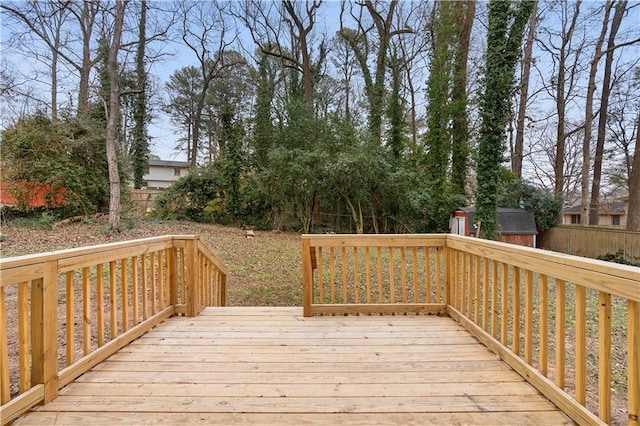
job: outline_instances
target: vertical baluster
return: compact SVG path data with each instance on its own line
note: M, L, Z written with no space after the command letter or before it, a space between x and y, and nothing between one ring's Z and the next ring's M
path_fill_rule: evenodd
M475 271L474 288L473 305L474 321L477 326L480 322L480 289L481 271L480 264L481 266L480 256L474 256L475 261L475 265L474 267Z
M627 366L628 370L627 377L628 413L629 424L640 424L640 352L637 347L640 347L640 302L632 300L627 300L627 351L628 355Z
M431 303L431 295L432 291L431 286L431 272L430 253L430 249L429 245L424 247L425 257L425 283L426 303ZM436 298L436 303L440 303L440 290L438 286L436 286L435 296Z
M4 287L0 286L0 335L0 405L8 402L11 398L8 353L7 320L5 301Z
M344 304L348 303L347 282L347 276L346 253L346 248L344 245L341 249L341 264L342 286L342 303Z
M74 277L74 271L69 271L65 274L66 282L66 356L66 365L69 366L75 361L75 310Z
M117 321L117 312L116 289L116 262L112 260L109 264L109 280L110 302L110 335L111 339L115 339L117 335L118 328Z
M525 331L524 354L524 358L527 363L531 365L533 357L533 272L527 269L525 272Z
M155 252L151 252L149 255L150 274L151 278L150 285L150 292L151 312L152 316L156 314L157 298L156 290L157 286L156 267ZM193 273L195 274L195 270Z
M435 253L435 277L436 295L437 303L444 303L440 293L443 286L443 281L441 275L441 269L442 253L440 247L436 247L434 251Z
M371 284L371 279L370 250L369 246L365 246L365 261L366 267L365 265L366 273L366 284L367 304L371 304L372 299Z
M576 284L576 341L575 380L576 390L575 388L576 401L583 405L586 403L586 288Z
M19 373L19 392L24 392L30 388L31 382L29 363L30 354L29 349L29 319L28 282L22 282L18 284L18 331ZM6 324L3 318L2 323L3 328ZM5 334L6 330L2 329L2 333ZM4 304L2 300L3 307L0 309L4 309Z
M488 330L488 313L489 281L489 259L485 257L483 260L483 277L482 281L483 285L482 298L482 327L485 331Z
M465 253L465 266L466 270L465 279L466 280L465 285L466 308L465 313L468 318L472 318L472 304L474 287L473 282L473 255Z
M506 346L508 341L508 299L508 265L504 263L501 263L501 328L501 343Z
M132 316L134 326L139 324L139 294L138 261L138 256L134 256L131 258L132 280Z
M611 295L603 292L599 292L599 372L598 376L599 384L598 400L599 404L599 409L598 411L600 419L607 423L611 423Z
M382 270L382 266L381 247L377 247L377 268L378 290L378 303L383 303L384 300L383 295L383 285L382 281L383 277Z
M148 286L147 279L148 281L147 266L147 255L142 253L141 258L141 282L142 304L142 320L145 321L148 316ZM185 276L183 271L182 277L182 281L183 289L182 294L183 300L182 298L183 303L186 303L185 291L184 290L185 280ZM184 250L185 249L181 248L181 262L184 267L185 263L184 258Z
M413 302L418 304L419 300L419 296L418 277L417 252L417 247L413 246L412 249L412 256L413 288Z
M391 247L388 247L389 257L389 266L390 288L390 303L395 303L395 289L394 270L393 251L393 247L389 246Z
M360 304L359 291L359 282L358 255L358 251L357 247L353 247L354 269L354 300L356 304Z
M513 337L512 346L512 350L516 355L520 354L520 267L513 267L513 279L512 310L513 310L512 314L512 333Z
M406 276L406 262L405 247L400 247L400 251L401 257L400 261L401 275L401 294L403 303L407 303L407 299Z
M323 264L323 247L321 246L317 248L317 259L318 279L319 299L318 303L323 304L325 303L324 298L324 287Z
M186 270L185 251L184 247L180 247L179 250L180 261L179 265L180 273L180 303L185 304L187 299L186 294Z
M121 261L121 299L122 321L122 330L124 334L128 329L128 272L127 259L123 258Z
M556 282L556 357L555 365L556 375L556 385L563 390L565 386L565 333L566 312L565 307L566 299L565 288L566 286L564 280L557 279Z
M97 314L97 329L98 347L104 346L105 338L104 308L104 264L101 263L96 266L96 294L97 302L96 300Z
M495 338L497 338L497 329L498 307L498 280L499 282L498 273L498 262L494 260L492 262L493 269L492 270L492 280L491 303L491 335Z
M86 355L91 351L91 317L90 306L91 298L89 272L89 267L85 267L82 272L83 278L83 284L82 288L83 298L83 354Z
M333 246L331 247L330 248L330 285L331 299L331 303L334 304L336 303L336 299L335 276L335 251Z
M546 377L548 373L548 279L547 275L540 275L539 301L540 311L539 343L540 371Z
M159 311L165 309L165 295L164 291L165 287L164 270L163 251L161 250L157 252L157 261L158 283L157 282L159 302L158 300ZM202 295L200 295L200 301L202 301Z

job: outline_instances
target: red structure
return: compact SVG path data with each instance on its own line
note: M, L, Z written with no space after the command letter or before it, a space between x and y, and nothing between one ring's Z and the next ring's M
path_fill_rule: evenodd
M59 207L66 205L65 197L68 191L64 188L54 189L53 185L40 183L26 182L0 182L0 206L21 206L33 208L42 207Z

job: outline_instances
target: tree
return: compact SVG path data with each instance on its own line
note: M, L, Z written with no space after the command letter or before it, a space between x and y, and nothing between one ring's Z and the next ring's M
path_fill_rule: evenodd
M382 138L382 120L384 113L385 87L385 78L387 66L388 50L392 38L400 34L411 33L412 29L404 28L394 29L394 14L398 4L397 0L389 1L387 10L379 9L380 3L374 3L370 0L366 0L360 4L360 13L356 15L352 6L351 17L357 22L358 30L349 29L343 25L343 12L341 10L340 35L349 45L354 52L361 69L364 80L365 90L369 108L369 128L373 143L374 142L381 146ZM367 11L373 22L372 26L367 26L362 15L362 9ZM375 55L373 76L369 64L369 55ZM375 28L376 39L371 35Z
M589 225L598 225L598 216L602 170L605 140L607 129L609 101L612 83L612 67L614 56L614 51L622 46L637 43L640 38L617 45L615 40L619 30L623 16L626 12L627 8L627 0L621 0L616 4L609 34L605 56L604 77L603 75L599 112L598 129L594 159L590 206L589 213Z
M627 225L627 230L640 230L640 115L639 113L636 134L635 147L633 159L633 163L631 173L629 180L629 201Z
M509 116L511 94L516 64L525 27L534 5L533 1L523 1L518 4L496 0L489 0L489 25L487 35L487 45L484 88L480 106L482 123L480 131L477 173L478 177L478 186L476 196L477 218L481 223L484 236L490 239L495 239L497 234L497 199L500 165L503 159L505 131Z
M135 122L133 132L132 164L133 168L133 180L134 188L139 189L142 187L143 177L145 169L148 163L149 148L146 127L148 121L147 112L147 102L148 98L147 89L147 72L145 68L146 34L146 22L147 4L146 0L141 0L141 8L139 20L139 33L136 57L136 70L137 92L135 95L133 117Z
M109 224L112 232L120 232L121 226L121 214L122 210L121 203L120 178L118 164L117 146L118 130L120 122L120 76L118 64L118 54L120 50L123 31L126 3L122 0L116 0L112 35L108 45L108 49L106 69L109 87L106 134L106 150L110 187L109 220Z
M205 107L207 93L212 82L222 70L231 64L225 62L225 52L236 38L238 34L232 34L230 40L228 35L229 27L222 10L226 6L218 3L200 2L181 4L183 18L181 32L181 37L183 41L195 55L198 61L199 76L201 83L195 99L193 114L193 124L187 148L187 160L192 166L196 165L201 139L200 135Z
M525 44L521 70L521 74L520 93L518 105L518 111L516 123L516 136L514 146L512 150L511 167L512 172L521 179L522 175L522 166L524 154L524 132L528 97L530 74L533 51L533 47L537 23L539 18L537 12L538 1L536 0L531 15L529 22L529 27Z

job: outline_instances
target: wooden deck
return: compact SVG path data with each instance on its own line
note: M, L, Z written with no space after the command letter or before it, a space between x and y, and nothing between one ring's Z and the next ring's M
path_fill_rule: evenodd
M65 424L235 424L571 424L571 420L448 316L330 316L303 318L301 308L206 308L197 318L174 317L161 324L64 388L53 402L35 409L16 422L21 425Z

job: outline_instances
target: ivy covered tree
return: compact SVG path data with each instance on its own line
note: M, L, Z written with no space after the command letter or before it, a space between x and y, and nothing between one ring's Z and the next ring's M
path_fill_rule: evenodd
M505 144L505 130L510 117L511 97L514 85L515 69L526 24L533 9L534 1L524 0L519 3L501 0L489 0L489 21L488 25L484 85L480 106L481 127L479 137L477 167L476 216L481 225L481 232L487 239L495 239L497 235L497 199L501 166L504 160Z

